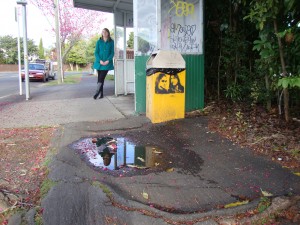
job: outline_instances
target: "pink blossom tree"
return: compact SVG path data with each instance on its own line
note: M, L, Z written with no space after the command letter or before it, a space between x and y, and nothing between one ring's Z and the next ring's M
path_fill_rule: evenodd
M73 5L72 0L59 0L60 26L60 37L62 49L62 61L65 62L66 56L78 41L83 38L87 38L96 34L99 33L99 25L106 20L106 13L78 8L75 8ZM43 14L49 22L49 31L55 33L55 15L54 0L30 0L31 3L40 9Z

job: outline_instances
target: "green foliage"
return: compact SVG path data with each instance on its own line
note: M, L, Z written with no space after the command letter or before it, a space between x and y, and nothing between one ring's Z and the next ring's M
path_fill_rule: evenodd
M264 29L266 23L271 19L276 19L276 17L279 11L279 0L256 0L250 2L250 11L248 15L244 17L244 19L248 19L252 22L256 24L256 28L260 30Z
M17 64L18 60L18 59L17 38L15 38L9 35L5 35L7 36L0 36L0 61L1 61L6 64ZM33 40L29 39L28 40L28 53L29 57L32 56L37 55L38 51L38 49ZM21 55L23 56L23 43L23 39L20 40L21 48ZM23 62L23 57L22 57L21 58Z
M134 47L134 34L135 33L131 32L130 31L129 38L127 41L127 47L131 49L135 48Z
M66 61L69 63L80 65L86 65L87 63L86 51L87 45L85 41L81 40L72 48L66 58Z
M94 54L95 49L96 45L96 43L98 40L100 36L101 35L96 35L94 36L88 40L86 50L86 57L87 63L93 63L95 59Z
M45 58L45 54L43 44L42 38L41 37L39 44L39 46L38 55L40 59L44 59Z
M242 97L242 88L241 86L236 84L231 84L233 85L228 85L225 91L225 95L226 97L227 98L233 101L234 102L240 101Z
M278 83L278 87L283 88L292 88L296 87L300 88L300 76L298 77L286 77L279 79Z
M271 200L270 199L266 197L262 197L260 200L260 201L257 208L259 212L260 213L261 213L267 209L271 204Z

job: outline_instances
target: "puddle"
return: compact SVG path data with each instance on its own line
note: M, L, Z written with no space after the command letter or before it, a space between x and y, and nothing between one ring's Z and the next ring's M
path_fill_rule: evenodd
M103 171L112 175L121 175L127 176L165 170L172 168L172 162L166 160L166 156L165 152L161 149L155 146L144 146L138 145L124 138L115 138L116 142L116 147L115 151L111 151L107 154L103 154L103 146L97 147L97 145L92 142L93 138L84 138L75 143L71 146L87 163L95 169Z

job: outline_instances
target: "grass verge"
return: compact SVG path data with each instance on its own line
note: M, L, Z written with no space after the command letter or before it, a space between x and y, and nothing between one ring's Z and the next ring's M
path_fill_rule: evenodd
M74 75L69 75L64 78L64 83L60 84L59 85L57 80L52 80L46 83L47 86L63 85L68 84L75 84L80 82L82 77L82 74L78 74Z

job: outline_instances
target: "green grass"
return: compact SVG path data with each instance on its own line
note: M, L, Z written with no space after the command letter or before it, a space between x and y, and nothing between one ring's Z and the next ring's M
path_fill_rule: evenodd
M44 198L50 190L50 189L56 185L57 185L57 182L55 182L49 179L45 179L42 184L41 187L40 191L42 199L43 198Z
M114 80L114 75L111 75L109 74L107 75L105 80Z
M69 84L76 84L80 82L81 80L82 74L78 74L74 75L69 75L65 77L64 81L65 82L60 84L60 85ZM56 80L50 80L45 84L48 86L52 86L59 85L58 82L57 78Z

